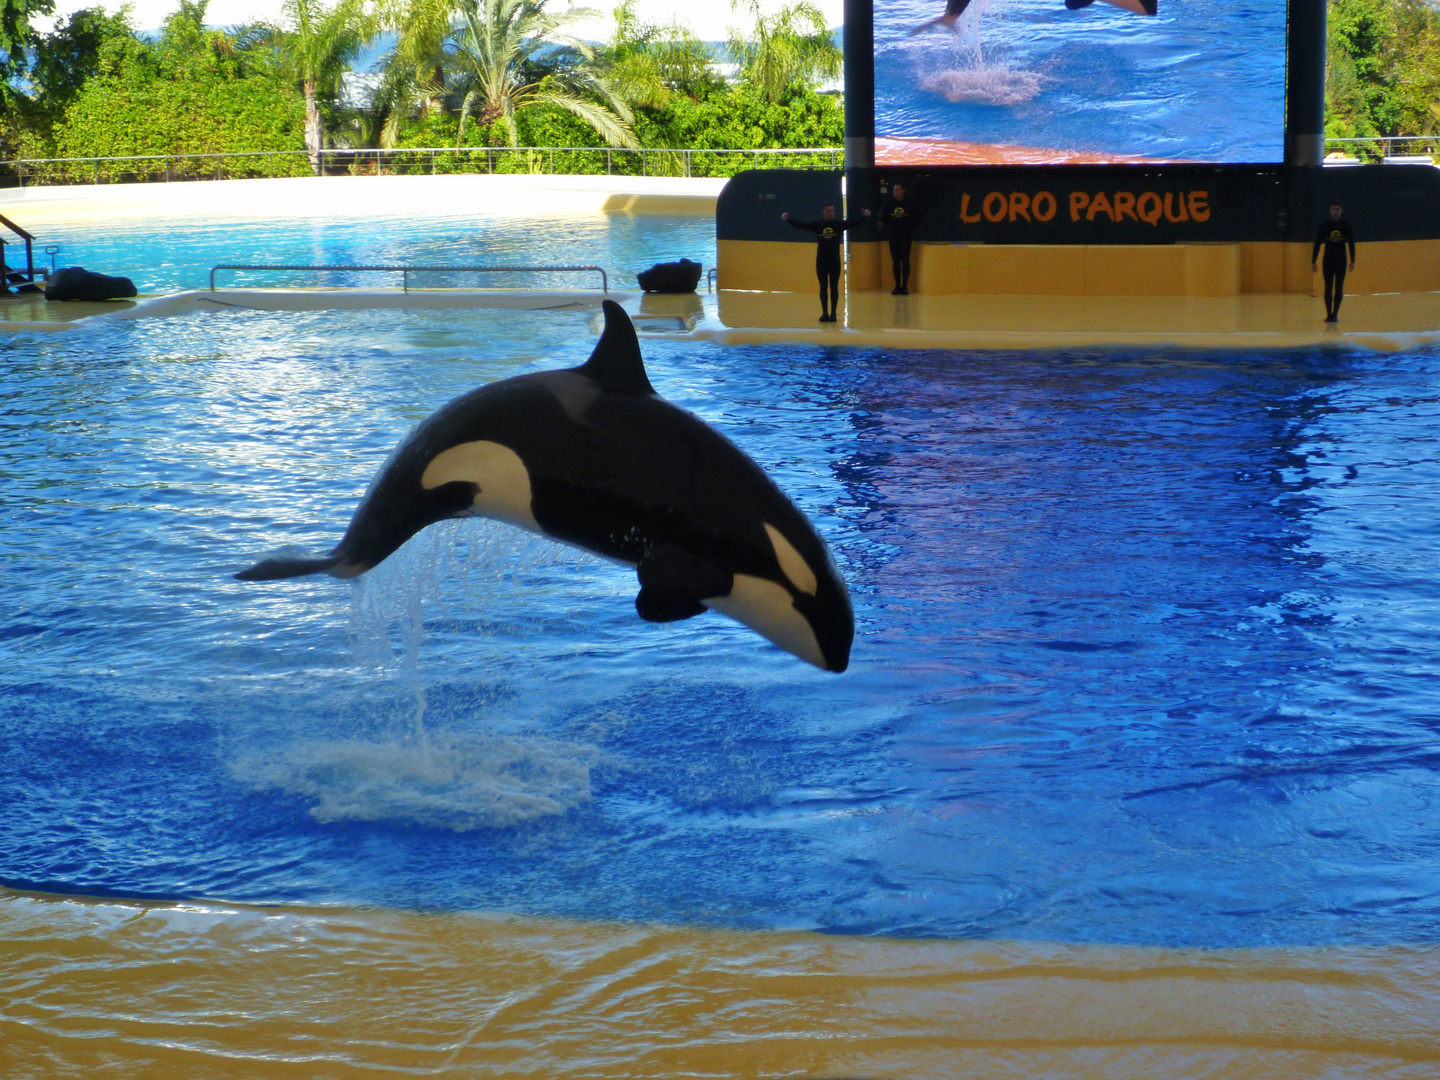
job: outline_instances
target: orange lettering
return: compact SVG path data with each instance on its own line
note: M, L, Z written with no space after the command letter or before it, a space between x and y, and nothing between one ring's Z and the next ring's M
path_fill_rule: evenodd
M1069 198L1069 205L1072 222L1079 222L1081 213L1089 203L1089 196L1085 192L1075 191L1071 191Z
M1115 219L1114 211L1107 195L1103 191L1095 195L1086 214L1087 221L1093 221L1098 213L1105 213L1113 223Z
M983 214L988 221L997 222L1003 220L1006 215L1007 201L1004 195L998 192L991 192L986 196L982 206Z
M1117 222L1127 216L1132 220L1136 220L1135 209L1135 197L1133 193L1122 191L1116 193L1114 205L1115 218Z
M1030 202L1030 196L1022 192L1011 192L1009 198L1009 219L1012 223L1022 216L1028 223L1032 220L1029 212Z
M969 193L962 194L962 204L960 213L961 222L970 223L980 222L981 216L978 212L972 216L968 213Z
M1042 222L1049 222L1055 215L1057 208L1055 197L1047 191L1041 191L1035 195L1031 203L1031 209L1037 221Z
M1208 191L1191 191L1189 195L1189 214L1194 221L1201 222L1208 220L1210 216L1210 209L1207 203Z
M1154 192L1146 191L1138 197L1136 211L1139 219L1152 226L1156 226L1162 214L1162 206L1160 198Z
M1186 209L1186 202L1183 194L1179 195L1177 200L1178 206L1178 213L1172 209L1172 198L1176 194L1172 192L1167 192L1164 197L1164 213L1167 221L1174 223L1181 223L1186 222L1190 219Z

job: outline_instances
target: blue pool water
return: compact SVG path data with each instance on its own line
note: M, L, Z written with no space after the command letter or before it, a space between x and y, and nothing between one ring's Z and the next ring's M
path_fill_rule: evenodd
M723 430L768 469L828 538L853 592L858 632L850 672L826 676L716 615L659 627L634 616L634 573L496 524L473 521L435 527L365 579L242 584L229 575L282 544L328 550L388 449L433 407L490 379L582 362L595 339L585 313L274 313L218 311L3 342L0 361L0 885L65 892L383 905L880 934L1203 945L1433 942L1440 928L1440 691L1434 648L1440 617L1440 352L1212 354L1163 352L949 353L644 341L651 379L662 394ZM616 224L653 243L673 223Z
M715 265L714 219L699 216L667 218L663 228L655 228L655 219L587 214L545 219L501 217L503 202L497 200L466 213L458 206L455 216L415 220L398 208L395 216L241 223L220 219L180 218L166 222L159 236L153 219L44 226L38 229L37 262L47 263L39 253L43 245L58 244L55 266L75 265L132 278L141 293L208 288L210 268L220 264L286 265L599 265L610 273L610 288L637 288L634 274L654 263L682 258ZM298 287L317 285L355 285L369 288L398 286L399 275L342 273L221 271L217 286ZM593 273L568 275L516 274L502 275L417 275L412 286L595 288L598 279Z

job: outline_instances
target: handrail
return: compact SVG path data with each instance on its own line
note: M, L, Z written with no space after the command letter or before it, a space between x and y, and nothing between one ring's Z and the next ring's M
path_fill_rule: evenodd
M605 270L597 265L551 266L407 266L373 265L219 264L210 269L210 291L216 291L215 274L221 270L268 271L334 271L357 272L401 272L403 290L408 293L409 274L413 272L463 272L486 273L511 272L598 272L602 280L602 291L608 296L608 276Z
M712 294L715 290L715 284L718 272L718 267L710 267L707 273L707 279L708 291Z
M1383 136L1377 135L1365 137L1327 137L1324 141L1325 147L1368 149L1375 152L1372 148L1379 144L1378 152L1382 159L1391 156L1397 144L1418 144L1422 147L1429 147L1431 152L1423 155L1435 158L1435 150L1440 150L1440 135L1392 136Z
M0 214L0 224L8 228L27 241L33 242L36 238L25 229L17 225L4 216Z
M24 272L30 285L34 286L35 274L33 255L34 236L26 230L0 215L0 222L23 239L26 252L26 267ZM5 261L5 241L0 237L0 295L9 295L9 290L11 269ZM15 273L21 272L16 268Z
M1381 135L1357 137L1327 137L1323 140L1326 144L1335 143L1384 142L1426 141L1431 142L1440 141L1440 135L1433 134L1431 135L1392 136Z

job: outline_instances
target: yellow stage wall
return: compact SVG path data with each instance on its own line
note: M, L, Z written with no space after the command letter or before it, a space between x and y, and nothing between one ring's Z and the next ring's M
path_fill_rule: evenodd
M911 292L918 295L1051 295L1224 297L1252 293L1320 293L1320 276L1310 271L1310 244L1267 242L1158 245L1008 245L917 243L912 250ZM802 243L720 240L718 245L719 287L728 290L811 292L814 288L814 245ZM1440 291L1440 239L1357 244L1356 270L1346 280L1346 294ZM888 291L895 286L887 245L867 242L849 244L846 287L858 291Z

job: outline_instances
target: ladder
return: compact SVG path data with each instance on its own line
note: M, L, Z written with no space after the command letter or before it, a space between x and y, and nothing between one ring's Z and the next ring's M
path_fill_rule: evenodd
M19 285L18 292L38 292L41 288L35 284L36 272L33 261L33 250L34 236L23 228L0 214L0 224L19 236L24 240L26 256L24 270L10 268L5 259L6 239L0 234L0 296L10 295L10 285ZM48 277L42 267L41 278Z

